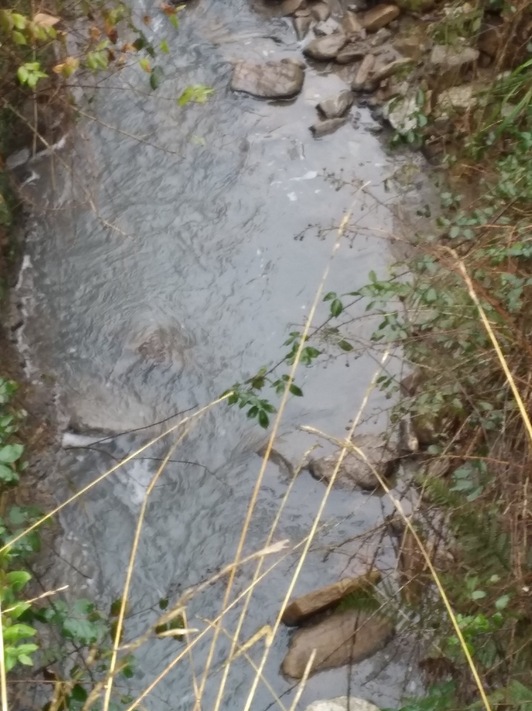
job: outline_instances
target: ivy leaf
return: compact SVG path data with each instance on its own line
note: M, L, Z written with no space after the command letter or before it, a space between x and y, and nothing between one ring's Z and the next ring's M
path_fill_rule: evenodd
M293 383L292 382L289 389L291 394L295 395L296 396L301 397L303 396L303 392L298 386Z
M340 349L344 351L348 352L353 350L353 346L347 341L342 339L337 344Z

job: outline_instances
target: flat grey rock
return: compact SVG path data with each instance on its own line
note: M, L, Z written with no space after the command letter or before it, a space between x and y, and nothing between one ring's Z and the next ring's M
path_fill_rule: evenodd
M288 59L283 59L279 61L270 61L262 63L255 63L242 60L235 65L230 85L232 90L246 93L261 98L290 98L300 93L304 80L304 69L299 63Z

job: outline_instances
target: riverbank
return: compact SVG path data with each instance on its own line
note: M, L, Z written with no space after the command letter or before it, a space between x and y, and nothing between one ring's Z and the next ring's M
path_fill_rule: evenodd
M512 369L526 384L528 374L526 296L528 295L528 275L527 273L528 246L526 237L528 215L523 208L528 196L520 192L526 186L526 163L519 162L512 167L511 156L523 156L527 160L527 151L519 149L521 142L528 140L526 124L520 132L523 135L514 136L515 144L508 143L509 121L496 139L502 143L461 143L462 155L450 153L448 174L451 185L464 186L464 181L459 179L466 170L468 175L485 174L486 186L480 199L466 182L462 199L458 194L462 187L446 189L440 233L429 239L425 234L419 239L420 249L415 260L408 265L414 277L411 288L402 283L399 289L396 280L389 281L376 277L364 288L374 302L385 295L396 296L407 304L408 319L405 320L403 311L391 315L387 302L383 309L387 313L383 328L378 332L395 345L400 345L413 368L420 368L417 389L403 382L403 390L412 400L403 403L403 414L412 418L419 453L416 454L421 473L418 478L424 497L449 512L449 521L443 533L447 539L449 536L449 524L461 549L450 567L439 569L444 587L455 610L460 627L475 653L473 658L480 669L483 687L493 693L493 702L517 706L519 693L522 697L528 684L526 639L527 639L528 591L527 526L528 526L526 463L528 455L523 426L511 405L513 394L508 388L471 296L465 291L461 263L473 280L473 286L478 289L484 309L489 311L490 321L496 324L504 347L511 347L511 360L519 365ZM471 683L470 670L456 643L456 636L440 604L427 607L421 624L417 626L423 641L427 642L431 632L437 627L439 631L430 641L437 640L439 652L424 660L430 678L445 683L451 681L444 702L452 707L458 698L461 705L477 698ZM134 329L138 324L128 324L129 359L122 374L114 369L123 353L112 354L112 368L109 373L127 376L117 383L123 390L135 376L137 363L134 359L140 354L144 359L137 383L145 385L144 374L152 378L163 369L171 372L171 379L164 383L164 394L177 392L181 396L183 374L193 368L193 359L186 353L196 345L193 338L183 339L184 328L169 318L174 345L170 349L171 358L163 354L162 358L140 347ZM183 546L183 530L177 530L169 548L179 552L168 558L166 551L158 552L168 568L175 565L175 574L179 581L191 567L197 578L202 576L206 546L215 546L213 558L216 564L223 559L228 543L213 544L212 540L220 538L218 518L212 530L205 536L202 532L195 549L191 539L191 525L187 530L187 546ZM411 145L427 141L432 158L436 157L432 147L436 125L442 127L441 116L425 110L427 94L432 89L414 83L411 86L416 96L415 125L410 122L408 130L397 132ZM366 69L371 64L370 72L363 83L359 78L362 101L371 102L371 97L387 89L383 84L396 78L395 70L401 75L413 62L397 64L397 57L383 63L366 61ZM106 521L109 529L118 538L116 523L118 507L133 501L132 514L136 513L135 504L146 493L142 478L150 471L135 470L140 483L134 479L121 488L118 483L117 503ZM221 494L217 489L220 483L212 477L204 487L201 498L209 495L205 527L217 506L222 510L223 502L228 498L225 480ZM179 506L179 515L175 515L175 503L167 497L158 500L158 515L162 512L163 522L178 519L180 527L188 514L187 506ZM172 275L167 265L173 265L177 258L173 241L169 251L155 270L156 278L149 282L152 285L166 280L161 279L161 272L170 284ZM456 134L457 125L468 126L469 108L463 114L459 111L445 122L445 135ZM288 199L291 203L301 199L293 186L314 179L310 169L301 178L300 171L290 175L290 180L299 182L287 183L291 190ZM153 555L149 550L144 557L139 574L147 576L150 590L154 587L152 575ZM107 320L100 311L86 331L97 335L107 326ZM480 54L472 61L470 52L466 67L460 66L460 83L475 71ZM209 389L202 385L198 378L189 389L197 397L209 399ZM300 519L305 504L299 503L292 510L293 517L286 534L293 535L294 522ZM105 339L97 343L96 351L90 351L91 343L85 343L85 353L91 354L94 359L112 337L104 333ZM196 125L203 119L201 113L191 117L186 125L186 115L182 121L198 140ZM186 487L179 488L181 471L177 471L173 485L180 503L189 491ZM210 292L220 288L223 271L228 266L223 260L223 269L212 269L217 276L216 282L208 282ZM428 589L430 576L423 567L414 572L423 589ZM225 473L233 488L246 476L246 467L237 470L237 477ZM116 569L109 564L106 590L115 590ZM179 566L174 561L182 549L190 547L196 557L186 558ZM227 371L212 369L219 376L213 387L227 386ZM231 471L236 469L234 462L242 451L229 447L228 457ZM225 215L225 203L216 213L200 222L207 225ZM72 469L81 476L86 475L89 468L72 459ZM203 234L186 244L187 252L193 253L204 238ZM222 307L216 311L221 319L231 298L232 288L225 294ZM370 51L359 58L360 66L354 64L350 71L355 72L354 81L367 56L375 57ZM152 234L143 258L153 252L159 234ZM243 272L254 262L247 252L239 267ZM38 431L39 414L30 423L29 439ZM75 359L79 347L73 335L68 352ZM171 587L176 581L171 576L161 575L161 585ZM275 301L275 320L286 306L283 300ZM331 310L338 316L343 307L337 300L331 300ZM426 58L431 62L434 46L425 47L426 57L419 66L425 67ZM234 172L240 170L240 162L235 163L238 152L231 147L231 157L225 160L235 160ZM180 313L182 294L176 304L172 302L171 316ZM412 614L420 614L419 599L413 594ZM86 387L91 396L100 382L93 378ZM82 527L82 516L74 514L71 527ZM510 182L500 180L509 169L516 170ZM292 224L283 217L278 226L279 233ZM185 223L188 229L199 220L193 213ZM208 257L201 253L194 257L203 267ZM284 260L292 245L282 244L282 258ZM234 517L236 505L225 511L225 518ZM519 90L514 95L517 108L523 102ZM247 156L255 147L249 143L241 150ZM276 326L268 321L262 333L271 332ZM184 164L168 164L172 170L185 170ZM311 485L306 481L301 496L307 497ZM430 692L441 701L441 686ZM164 405L182 407L182 403L171 400ZM167 499L171 509L164 520L165 502ZM131 410L137 417L139 409L135 399ZM170 534L165 525L161 536L166 541ZM303 151L293 148L298 160L302 160ZM180 190L170 190L173 204ZM323 205L317 205L316 219L320 219ZM493 184L497 192L503 186L503 192L493 194L488 186ZM112 450L112 456L124 456L119 448ZM193 287L186 290L186 300L192 298ZM498 156L488 169L487 157ZM123 242L131 236L123 231L119 233ZM172 371L180 357L179 372L175 375ZM517 112L512 116L511 129L515 129ZM105 529L102 536L110 541L113 537ZM340 51L356 43L350 40L344 44ZM369 496L363 502L368 509L372 504ZM93 277L98 282L102 278L98 269ZM134 260L128 263L133 271L138 266ZM203 371L211 361L199 362ZM465 131L462 135L466 142L472 134ZM439 141L438 146L445 149L448 141ZM481 161L475 151L486 151ZM146 323L141 323L140 331L145 336ZM286 152L284 146L275 154L280 161L281 151ZM214 183L210 194L215 195L218 185ZM312 205L307 197L306 208L310 213ZM344 122L334 124L336 130L342 129ZM255 146L259 139L253 124ZM105 490L107 496L116 495L112 489ZM165 305L169 302L169 293L161 301ZM210 338L215 329L215 323L208 330ZM389 73L393 64L394 70L390 76L383 76L382 72ZM304 13L297 16L304 21L309 15ZM302 71L292 70L298 80ZM462 578L457 584L456 573L460 571ZM476 131L483 137L482 123ZM256 244L257 250L264 250L263 243ZM157 140L164 136L164 129L157 134ZM163 203L159 211L162 215L167 206ZM189 459L198 457L193 448ZM434 476L435 463L441 476ZM134 178L128 174L124 186ZM520 462L515 462L516 451L520 454ZM188 196L190 205L194 201L194 194ZM263 196L264 184L260 184L260 195ZM394 97L383 97L384 100L393 102ZM16 355L12 372L16 375ZM200 497L192 497L189 507ZM91 523L83 530L92 532ZM297 252L297 265L303 256ZM128 307L129 292L123 304ZM406 582L410 584L412 576L406 575ZM333 420L329 411L324 419ZM116 546L123 558L123 547ZM197 482L197 469L194 470L194 482ZM221 465L216 453L212 458ZM301 3L296 12L304 12ZM318 154L320 160L325 160L325 154ZM238 377L239 374L232 371L228 375ZM99 418L101 408L94 408ZM320 488L311 490L319 496ZM147 182L145 190L149 190L152 184ZM251 128L247 127L246 136L251 134ZM473 152L465 154L465 146ZM180 240L185 239L177 228ZM118 522L119 529L124 527L122 521ZM454 87L442 88L442 93ZM231 121L237 121L236 111ZM201 310L205 310L205 303L201 302ZM240 248L231 243L232 250ZM239 503L245 507L243 496ZM212 250L211 243L207 243L208 250ZM166 595L166 587L159 595ZM162 187L163 181L154 181ZM334 121L342 116L330 117ZM161 233L167 228L159 226ZM449 62L449 52L444 53ZM265 511L270 501L265 501ZM269 604L270 594L264 604ZM139 597L145 607L144 597ZM441 39L434 45L441 46ZM193 270L196 261L188 269ZM193 406L197 401L185 404ZM195 360L197 351L192 350ZM526 112L521 110L522 119ZM174 136L171 145L174 148Z

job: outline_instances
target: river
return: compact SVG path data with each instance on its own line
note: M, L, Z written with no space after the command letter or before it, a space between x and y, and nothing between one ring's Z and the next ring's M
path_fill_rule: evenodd
M230 93L231 61L301 55L289 21L259 14L244 0L204 0L184 11L178 33L158 11L145 31L156 44L166 37L171 51L162 57L164 82L151 92L146 74L135 65L99 82L77 125L69 129L66 146L32 165L39 178L25 190L36 207L18 292L26 314L21 336L31 377L53 381L62 420L84 431L128 431L209 402L232 385L280 358L289 331L301 328L330 257L340 220L350 210L349 230L332 263L325 291L350 292L366 284L370 270L385 275L403 239L411 234L427 181L417 157L388 152L367 109L358 108L350 122L333 135L314 141L307 127L315 121L315 103L344 87L340 76L308 66L302 95L281 105ZM135 568L125 638L140 634L157 617L158 601L208 577L233 559L245 513L262 460L255 453L267 435L243 413L219 404L187 433L150 498ZM121 595L134 530L144 493L166 447L153 447L62 511L61 557L71 564L61 570L57 583L67 577L73 594L87 594L105 606ZM276 446L293 461L317 440L297 429L304 423L341 437L360 406L380 357L369 341L375 322L359 303L346 330L356 349L347 355L323 341L324 354L313 367L297 371L304 397L290 399ZM315 542L296 585L297 593L337 579L347 567L342 551L323 558L328 547L373 527L392 507L379 497L332 491ZM386 707L416 687L409 674L408 651L399 643L354 668L321 673L308 681L300 704L350 692ZM98 445L98 451L66 448L49 479L58 501L64 500L148 439L158 428L127 433ZM201 675L211 639L207 638L151 692L145 707L158 711L193 708L193 673ZM283 558L256 590L241 634L244 641L274 619L299 556L297 551ZM307 535L325 488L304 472L295 484L274 538L296 544ZM268 465L244 551L261 549L288 483L276 465ZM139 651L132 692L143 690L180 649L176 640L152 640ZM255 673L242 656L232 664L221 708L242 709ZM224 591L223 580L208 588L188 609L188 626L201 629L218 614ZM281 628L269 653L264 675L287 706L295 690L278 672L289 634ZM203 708L213 708L229 643L222 633L204 695ZM377 393L371 399L360 426L367 431L386 427L389 401ZM156 328L169 336L169 358L145 358L142 345ZM191 84L204 84L215 89L207 104L176 105L176 97ZM251 708L261 711L273 703L272 693L260 683ZM235 591L242 591L251 577L248 567L235 579ZM327 317L328 305L319 305L315 325ZM235 615L224 617L227 630L234 627ZM257 660L263 644L259 640L251 655ZM410 176L406 190L398 174Z

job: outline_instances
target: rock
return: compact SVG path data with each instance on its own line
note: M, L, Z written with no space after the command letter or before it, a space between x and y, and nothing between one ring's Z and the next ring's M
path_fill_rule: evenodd
M331 35L340 31L340 25L337 21L330 17L328 20L318 23L314 28L314 34L318 37Z
M395 74L405 68L413 64L413 60L409 58L401 58L388 63L375 70L372 74L371 79L375 84L378 84L385 79Z
M394 629L390 621L373 613L369 614L356 610L348 610L342 613L332 615L316 625L299 630L291 638L289 650L282 663L281 670L286 676L298 679L302 677L312 652L317 650L309 673L313 674L322 670L339 667L349 663L353 664L362 661L383 648L393 635Z
M395 97L388 102L383 108L382 115L389 123L394 130L403 135L417 128L417 116L419 112L419 108L417 103L416 96L406 96L399 98Z
M382 437L371 435L360 435L354 440L354 444L362 450L367 458L367 463L357 452L348 452L343 460L335 480L335 487L340 488L347 488L352 489L356 487L369 491L373 491L379 488L379 483L374 473L373 469L384 479L389 479L396 471L398 464L398 454L386 443ZM308 468L313 477L325 483L329 482L337 465L338 453L319 459L309 461Z
M292 15L301 8L301 6L305 4L305 0L282 0L281 2L273 6L278 14L283 16L287 16Z
M129 357L133 354L137 363L139 358L142 363L153 365L170 365L175 366L184 363L187 349L191 347L194 342L181 328L178 324L169 324L155 326L149 325L135 332L124 348L124 366L127 370L133 363ZM117 362L115 366L115 372L120 372L121 365Z
M442 479L447 475L453 466L451 459L442 455L441 457L433 458L424 463L420 468L416 477L416 481L420 484L422 484L427 480Z
M388 25L399 16L400 12L399 8L396 5L380 4L374 7L363 14L360 19L362 27L369 32L376 32L383 27Z
M381 45L388 41L392 37L392 31L385 27L383 27L377 31L371 40L370 44L373 48Z
M309 16L298 16L294 18L293 23L294 28L298 40L302 40L308 33L310 29L313 22L312 18Z
M412 416L412 430L421 446L429 446L438 442L438 424L435 417L428 414L417 414Z
M400 391L402 396L407 397L414 397L417 393L421 384L425 381L425 376L423 372L420 368L417 368L408 375L403 378L400 382Z
M365 700L350 696L343 696L328 700L319 700L312 703L304 710L306 711L381 711L378 707L371 703Z
M6 167L10 170L14 170L19 167L29 162L32 156L29 148L22 148L22 149L9 155L5 161Z
M336 62L340 64L346 64L363 59L367 55L368 48L360 43L349 43L341 49L336 58Z
M364 29L358 18L356 14L351 12L347 11L342 19L342 27L344 31L347 35L357 35L361 33Z
M330 134L334 132L339 128L346 123L347 117L337 118L327 119L316 123L311 126L310 130L315 138L320 138L326 135Z
M479 50L468 46L460 47L445 45L435 45L432 50L429 62L432 68L439 71L459 70L468 68L473 65L478 58L479 54Z
M317 38L313 40L303 49L303 53L313 59L325 61L334 59L339 52L345 45L348 41L346 36L342 33L339 32L330 36Z
M493 59L500 53L503 43L503 29L501 21L497 22L495 20L490 23L484 25L481 29L477 45L478 49Z
M325 118L330 119L341 117L350 109L354 102L354 96L352 92L348 90L344 90L335 96L324 100L317 105L317 109Z
M419 442L413 430L411 419L407 416L402 418L399 423L398 434L398 448L400 452L411 453L416 453L419 449Z
M427 42L422 40L422 39L414 34L396 38L393 42L393 47L404 56L412 58L414 60L418 60L427 50L429 46Z
M348 10L352 12L360 12L364 11L368 9L368 4L367 0L355 0L355 2L350 3L347 7Z
M380 581L381 573L375 569L368 573L351 579L344 579L313 591L290 602L283 612L282 621L285 625L292 626L299 625L313 615L326 610L336 605L345 597L358 590L370 589Z
M231 82L231 90L247 93L260 98L290 98L300 93L304 79L304 69L298 63L288 59L283 59L279 61L269 61L261 64L245 61L239 61L235 66Z
M330 8L327 2L317 2L312 4L311 9L311 14L314 19L319 22L325 21L329 18L330 14Z
M437 4L438 0L394 0L400 9L406 12L416 12L414 13L425 12L433 8Z
M367 54L364 58L358 70L352 85L353 90L358 91L363 90L366 86L370 75L373 70L376 60L375 56L371 54Z
M470 84L452 87L441 92L438 97L436 103L436 109L440 114L459 111L466 111L472 109L477 105L478 101L474 94L474 87Z

